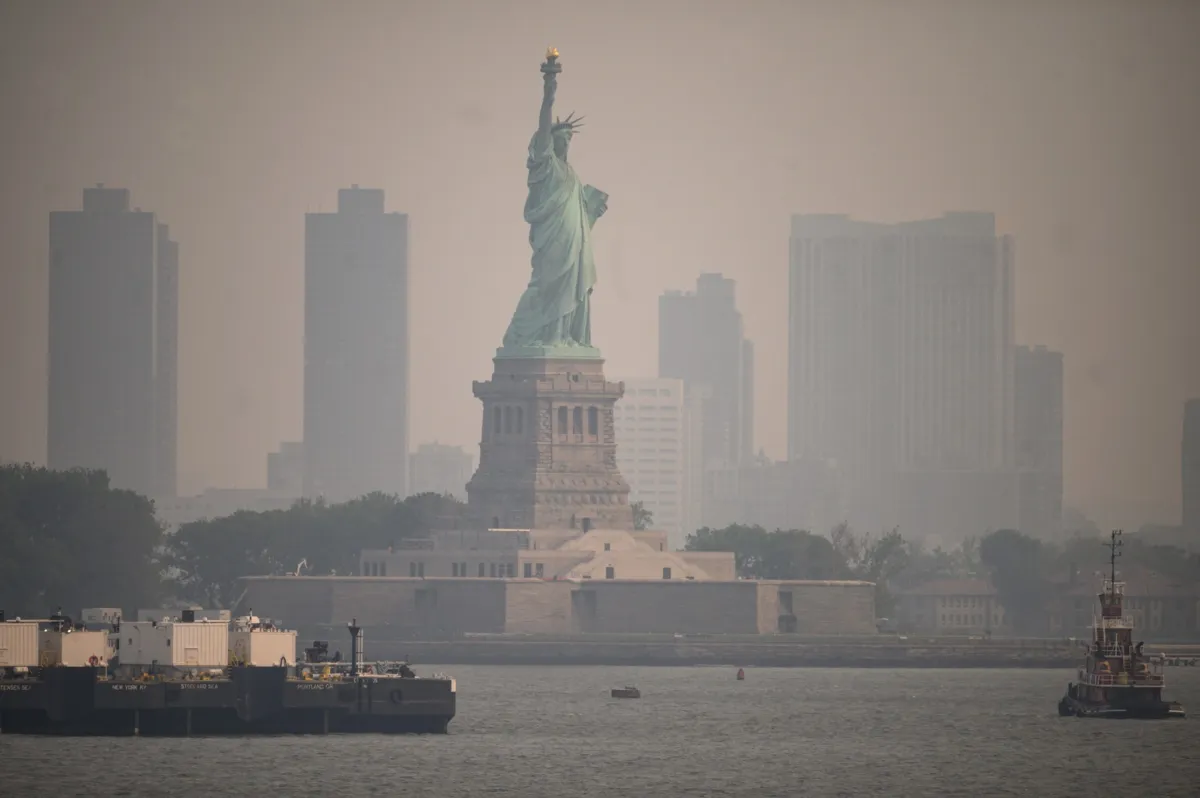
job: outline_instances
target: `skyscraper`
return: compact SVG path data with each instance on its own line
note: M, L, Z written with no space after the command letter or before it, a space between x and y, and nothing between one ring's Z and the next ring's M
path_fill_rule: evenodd
M285 441L280 443L278 451L267 453L267 490L275 493L288 494L294 497L302 496L305 465L303 443L296 441Z
M639 502L653 514L652 529L666 531L672 549L682 549L687 537L699 528L699 494L702 476L698 459L700 439L697 397L687 391L683 380L667 378L634 378L623 380L625 393L614 409L614 426L617 464L630 486L630 501Z
M158 222L154 213L130 208L130 190L99 186L83 190L83 210L50 213L49 328L47 463L52 468L105 468L114 487L131 489L154 498L172 497L176 491L177 374L179 253L166 225Z
M1029 347L1021 346L1016 349L1014 365L1015 404L1014 421L1014 452L1019 494L1019 529L1028 534L1051 538L1061 534L1063 487L1063 355L1041 346Z
M384 190L354 187L339 190L337 213L314 213L306 215L304 427L305 495L343 502L374 491L406 495L408 455L408 215L384 212Z
M740 463L753 454L753 347L744 337L742 317L735 304L735 281L712 273L699 275L695 292L667 291L659 299L659 376L682 379L689 390L706 391L708 395L703 404L701 426L703 463L722 466Z
M414 495L425 493L448 494L462 501L467 500L466 485L471 478L474 466L472 455L461 446L453 446L435 442L421 444L410 456L410 492Z
M934 510L945 503L919 498L914 491L954 497L978 508L978 525L1015 524L1015 486L1011 475L1013 423L1013 241L997 234L991 213L948 213L940 218L891 225L856 221L842 215L799 215L792 217L789 313L789 459L832 458L849 482L848 505L860 508L875 504L878 512L867 524L889 526L907 515L910 525L944 528L969 523L962 513L951 514L944 523L922 513L921 506ZM982 527L946 533L982 534Z
M1182 527L1185 535L1193 547L1200 543L1200 397L1186 401L1184 415L1181 466L1182 486Z

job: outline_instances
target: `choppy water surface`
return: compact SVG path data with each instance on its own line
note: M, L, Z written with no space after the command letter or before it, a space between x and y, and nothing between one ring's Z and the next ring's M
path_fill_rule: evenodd
M393 795L426 796L810 796L1052 796L1113 795L1194 796L1200 794L1200 669L1168 669L1169 693L1194 714L1184 721L1148 722L1059 718L1055 705L1072 673L1049 671L981 671L814 669L752 669L741 684L727 668L573 668L443 667L459 680L459 714L444 737L331 736L327 737L166 739L55 739L0 735L0 795L174 796ZM628 683L641 687L642 700L613 700L607 690Z

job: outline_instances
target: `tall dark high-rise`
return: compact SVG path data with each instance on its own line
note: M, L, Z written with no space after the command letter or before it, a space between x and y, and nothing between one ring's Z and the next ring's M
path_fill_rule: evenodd
M688 391L703 391L707 394L701 410L701 430L702 462L707 466L735 465L749 459L753 452L753 346L744 336L742 317L735 304L735 280L711 273L699 275L695 292L667 291L659 299L659 377L683 379Z
M1063 474L1063 355L1043 346L1029 347L1021 346L1016 349L1014 364L1014 454L1018 481L1019 529L1027 534L1053 538L1062 532Z
M832 459L847 482L845 497L853 523L870 530L894 526L948 540L1016 523L1016 482L1013 470L1014 244L1010 236L997 235L993 213L953 212L939 218L893 224L861 222L842 215L793 215L790 245L788 455L791 460L811 457Z
M1184 416L1181 461L1182 493L1182 527L1192 546L1200 541L1200 397L1186 401Z
M376 490L405 496L407 487L409 358L408 271L409 227L407 214L384 212L384 190L354 187L339 190L337 213L314 213L306 215L304 425L304 494L343 502Z
M179 249L155 214L130 207L130 190L100 186L83 190L83 210L50 213L49 328L47 463L52 468L105 468L114 487L131 489L155 498L172 497L176 491L177 385Z

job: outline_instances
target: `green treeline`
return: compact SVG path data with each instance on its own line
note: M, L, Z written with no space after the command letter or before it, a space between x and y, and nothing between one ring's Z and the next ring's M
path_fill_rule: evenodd
M384 548L439 528L452 528L465 517L465 505L451 497L425 493L404 499L377 493L338 505L300 500L287 510L247 512L185 524L169 535L155 518L153 502L133 492L112 489L103 470L52 471L28 465L0 466L0 605L10 617L43 615L60 606L70 612L89 606L118 606L128 611L186 600L207 607L232 607L240 599L239 577L252 575L313 574L357 574L360 550ZM1054 592L1073 577L1091 581L1107 564L1106 538L1092 534L1050 544L1011 530L999 530L949 549L927 549L896 530L879 535L857 534L842 524L824 535L802 530L767 530L757 526L734 525L721 529L702 528L687 538L688 551L733 551L739 577L769 579L859 579L876 583L878 614L891 616L897 592L942 578L990 578L1017 632L1036 630ZM1140 566L1183 584L1200 583L1200 557L1172 547L1148 545L1130 534L1124 546L1121 567ZM652 528L652 515L639 504L634 507L638 528Z
M1077 580L1100 587L1096 573L1108 573L1108 537L1097 534L1076 537L1061 543L1044 542L1014 530L997 530L977 539L971 537L952 549L927 549L918 542L904 538L898 530L880 536L856 535L843 524L835 528L828 537L801 530L768 531L759 526L732 526L721 529L701 529L687 539L688 551L733 551L739 577L773 579L858 579L876 582L877 614L888 617L895 609L894 593L937 580L978 578L991 581L1016 633L1039 634L1044 625L1046 607L1061 589ZM1174 547L1145 544L1131 534L1122 548L1119 568L1141 567L1178 584L1200 584L1200 556Z
M185 524L169 536L155 517L153 502L133 492L111 489L106 472L90 470L53 471L28 465L0 466L0 606L9 616L43 617L60 606L71 614L84 607L120 607L126 611L161 606L164 602L187 601L206 607L231 607L239 597L238 578L250 575L278 575L294 572L302 561L305 574L356 574L360 550L385 547L460 519L466 506L451 497L425 493L404 499L377 493L346 503L331 505L301 500L285 511L247 512Z

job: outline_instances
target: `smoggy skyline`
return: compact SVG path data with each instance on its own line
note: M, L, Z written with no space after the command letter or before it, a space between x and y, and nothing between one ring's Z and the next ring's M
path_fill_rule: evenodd
M698 272L721 272L737 281L738 304L756 349L756 447L782 459L786 445L788 226L791 213L841 212L879 222L935 216L946 210L988 210L1016 240L1016 337L1065 352L1065 500L1106 526L1154 520L1178 522L1182 402L1200 394L1200 235L1193 192L1200 179L1199 5L1186 2L941 2L576 3L212 2L203 4L27 2L0 8L0 97L8 122L0 136L9 165L0 198L0 459L45 461L47 230L50 211L78 209L83 188L99 182L131 189L135 206L158 213L180 245L179 490L265 485L265 453L301 434L304 213L335 208L337 191L354 183L386 190L387 208L411 215L411 442L478 443L480 407L469 384L484 377L529 272L528 228L523 222L525 150L536 123L545 46L562 52L558 108L589 117L570 154L582 178L612 195L595 239L598 273L592 333L612 378L656 374L657 298L667 288L693 288Z

